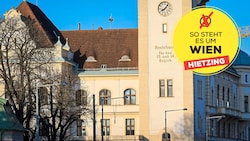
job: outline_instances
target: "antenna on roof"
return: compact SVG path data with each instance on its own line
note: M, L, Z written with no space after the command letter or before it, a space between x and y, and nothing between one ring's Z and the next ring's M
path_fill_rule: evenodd
M111 13L109 20L110 24L110 29L112 29L112 24L113 20L112 15Z

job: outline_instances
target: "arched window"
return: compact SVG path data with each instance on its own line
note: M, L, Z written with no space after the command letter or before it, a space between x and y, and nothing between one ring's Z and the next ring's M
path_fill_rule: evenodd
M76 93L76 105L79 106L83 105L87 105L87 91L83 90L78 90Z
M101 106L103 100L103 105L110 105L111 103L111 92L107 89L102 89L99 93L99 103Z
M39 99L40 103L40 106L48 105L48 97L49 97L48 93L48 89L45 87L39 87L38 92L40 100Z
M124 104L126 105L130 105L128 104L133 105L137 104L136 103L136 93L134 89L129 88L124 91L124 95L125 99L124 97Z

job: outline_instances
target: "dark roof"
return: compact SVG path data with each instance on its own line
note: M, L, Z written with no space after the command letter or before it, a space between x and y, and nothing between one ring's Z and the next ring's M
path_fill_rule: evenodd
M37 30L41 33L39 38L46 42L46 46L44 47L51 47L57 42L58 38L58 36L62 36L60 32L56 27L41 10L36 6L28 2L24 1L17 7L17 10L21 12L23 17L29 18L35 21L35 26ZM62 37L61 39L62 41L60 42L64 43L65 41Z
M6 100L2 98L0 98L0 130L4 130L19 131L24 132L25 130L16 117L13 112L10 106L7 101L8 100Z
M85 68L100 68L102 64L107 64L107 68L128 67L138 67L138 29L115 29L105 30L100 29L96 30L83 30L65 31L61 31L64 37L64 38L68 38L69 44L73 52L80 50L83 55L86 51L86 57L91 56L95 58L96 62L90 62L86 61L84 67ZM119 61L124 54L129 57L130 61Z
M240 50L236 59L233 64L233 66L250 66L250 56L245 52L241 50Z

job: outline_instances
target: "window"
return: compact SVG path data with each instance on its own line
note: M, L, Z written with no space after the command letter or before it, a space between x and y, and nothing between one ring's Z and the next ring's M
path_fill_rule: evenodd
M173 95L173 80L172 79L168 79L166 80L167 84L167 95L168 97L172 97ZM159 97L165 97L165 80L164 79L160 79L159 82Z
M167 29L168 31L167 27L167 23L163 23L165 24L162 24L162 29L163 33L167 33Z
M82 121L83 120L79 119L75 122L77 122L77 136L82 136Z
M128 105L131 104L131 105L134 104L135 106L136 102L136 93L134 89L129 89L131 88L127 89L124 91L124 98L125 96L124 100L124 104Z
M245 75L245 81L247 84L248 80L248 75Z
M78 106L83 105L87 105L87 91L83 90L78 90L76 93L76 105Z
M168 97L172 97L173 95L173 83L172 79L168 79L167 82L167 95Z
M101 69L106 69L107 68L107 64L102 64L101 67Z
M118 60L120 61L131 61L131 60L128 55L124 55L121 57L122 58Z
M161 97L165 97L165 80L159 80L159 96Z
M86 136L86 121L84 120L82 120L82 136Z
M226 127L225 122L222 122L221 129L221 137L225 137L226 133L225 134Z
M89 56L86 61L87 62L97 62L94 56Z
M221 137L221 128L220 121L218 121L217 124L217 128L216 133L218 137Z
M110 134L110 120L108 119L103 119L103 135L105 136L109 136Z
M220 96L220 87L221 86L217 85L217 106L219 106Z
M84 120L80 119L80 116L79 119L76 121L77 125L77 136L86 136L86 122Z
M210 135L208 136L213 136L213 132L215 127L214 126L214 119L211 119L207 122L210 122L210 130L208 134Z
M197 87L198 98L201 99L202 99L202 81L200 80L197 81L197 85L198 89Z
M44 117L46 118L41 118L39 122L40 122L39 125L40 123L39 128L39 136L45 136L49 135L49 122L48 118Z
M222 99L224 102L225 98L225 87L223 85L222 90Z
M249 100L248 96L244 96L244 112L249 112L249 107L248 102L249 104L248 100L249 102L248 98Z
M201 133L202 131L202 127L203 125L202 124L203 120L202 122L202 118L199 111L198 114L198 127Z
M102 89L99 93L99 103L101 106L103 101L103 105L110 105L111 103L111 92L110 91L106 89Z
M135 122L134 119L126 119L126 135L134 135L135 126Z
M40 100L39 103L40 101L40 106L47 105L48 103L48 91L46 87L40 87L38 90L38 92Z

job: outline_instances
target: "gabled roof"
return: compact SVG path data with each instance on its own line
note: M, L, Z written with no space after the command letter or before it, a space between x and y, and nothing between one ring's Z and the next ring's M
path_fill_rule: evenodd
M40 34L39 37L42 41L45 41L46 45L45 47L53 47L53 45L57 42L58 38L58 36L62 36L61 41L63 43L65 43L65 41L60 32L56 27L41 10L36 6L26 1L23 1L17 8L18 12L19 10L23 16L27 18L30 18L35 21L35 25Z
M65 31L61 31L64 37L68 39L71 49L74 53L80 49L82 55L86 53L86 57L88 58L85 63L84 68L100 68L102 64L106 64L107 68L128 67L138 67L138 29L117 29L105 30L100 29L96 30L83 30Z
M24 132L25 130L16 117L7 101L8 100L6 100L2 98L0 98L0 130L17 131L19 131Z

